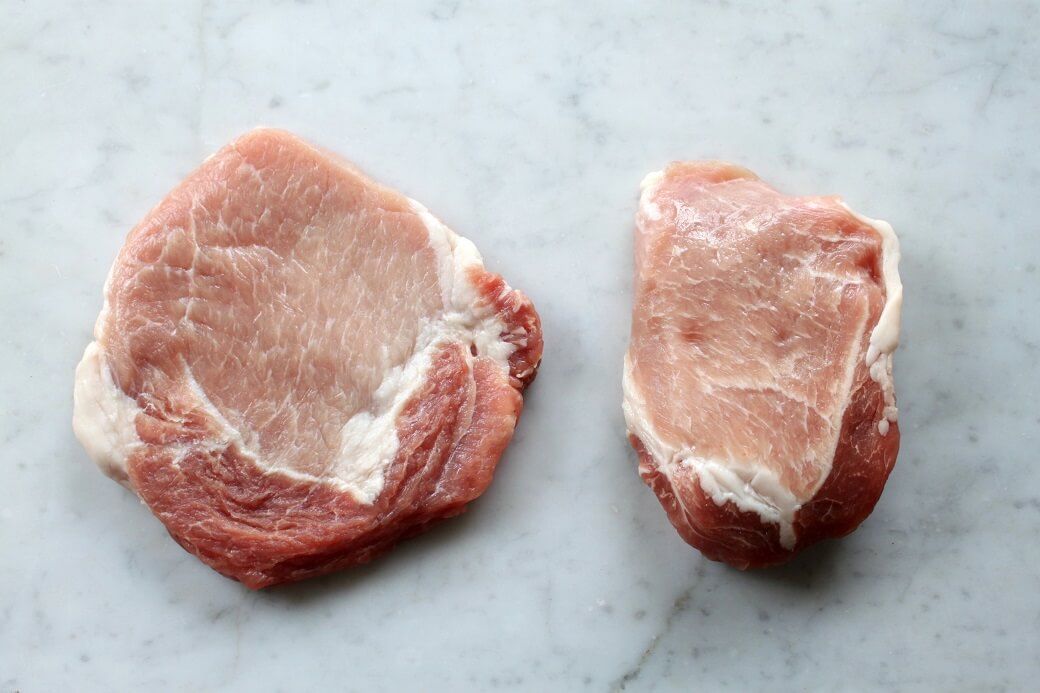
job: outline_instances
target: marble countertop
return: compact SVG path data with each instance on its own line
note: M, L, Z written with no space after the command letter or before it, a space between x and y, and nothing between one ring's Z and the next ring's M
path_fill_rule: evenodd
M1040 676L1040 367L1040 226L1035 206L1040 182L1040 11L1030 2L727 3L723 2L476 3L472 2L32 2L0 1L0 320L0 384L0 691L405 690L641 691L646 690L1028 690ZM285 127L343 154L377 178L417 198L481 249L489 266L531 295L544 320L547 351L521 423L490 491L465 514L364 568L256 594L214 573L175 545L145 507L95 469L70 432L72 371L90 337L107 269L129 228L185 174L231 137L260 124ZM821 546L784 568L744 574L705 560L681 541L636 473L620 412L620 376L629 318L632 220L640 177L678 158L724 158L743 163L789 193L841 193L857 211L892 221L903 243L904 340L895 362L904 443L898 464L875 512L855 535Z

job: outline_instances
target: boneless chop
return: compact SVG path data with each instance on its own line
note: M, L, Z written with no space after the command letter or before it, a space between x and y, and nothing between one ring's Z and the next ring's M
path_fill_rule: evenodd
M456 515L485 490L521 412L523 388L534 378L542 350L539 319L529 300L484 268L475 246L448 229L417 202L373 182L341 160L281 131L256 130L225 147L186 179L131 232L110 273L94 337L76 371L74 431L102 470L136 492L182 546L218 571L255 588L302 579L366 561L440 519Z
M900 248L889 225L856 215L835 197L788 197L777 192L747 170L720 162L676 163L644 180L636 227L636 285L630 344L624 368L624 409L630 440L639 454L641 478L653 489L680 535L707 556L743 568L781 563L812 543L851 532L872 512L895 461L900 442L892 376L892 354L897 344L902 291L897 269Z

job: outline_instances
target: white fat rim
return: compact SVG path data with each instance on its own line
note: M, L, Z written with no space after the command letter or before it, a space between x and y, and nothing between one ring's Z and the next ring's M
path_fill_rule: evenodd
M893 375L893 355L899 343L903 289L898 268L901 257L899 240L890 224L884 221L872 219L859 214L842 202L842 206L859 221L874 228L882 239L882 277L885 288L886 301L877 323L871 333L865 359L871 378L881 385L884 399L884 408L877 427L881 435L887 435L891 423L898 421L898 412L895 402L895 391Z
M136 431L135 421L139 408L136 402L125 394L115 383L98 343L92 341L86 349L82 359L76 368L74 389L73 426L74 433L89 455L104 473L125 486L130 485L127 469L127 461L132 452L142 445Z

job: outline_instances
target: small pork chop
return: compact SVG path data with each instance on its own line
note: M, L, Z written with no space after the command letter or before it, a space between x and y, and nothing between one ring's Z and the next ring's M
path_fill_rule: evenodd
M484 267L474 244L452 232L417 202L372 181L351 166L283 131L255 130L225 147L189 176L130 233L111 270L94 337L76 371L74 430L100 468L140 496L178 543L214 569L253 588L294 581L362 563L443 518L457 515L485 490L518 420L524 387L534 378L542 352L539 318L529 300Z
M636 277L631 339L624 367L624 410L631 442L640 457L639 475L653 489L680 535L710 558L744 569L784 562L812 543L852 532L872 512L895 462L899 441L892 373L892 354L897 344L902 288L898 274L899 244L889 224L860 217L835 197L789 197L779 193L745 169L721 162L676 163L645 178L635 227Z

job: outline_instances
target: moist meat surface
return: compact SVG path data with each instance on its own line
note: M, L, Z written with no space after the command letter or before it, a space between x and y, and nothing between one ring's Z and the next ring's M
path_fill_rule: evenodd
M533 379L541 354L540 325L530 301L485 269L474 246L442 225L418 203L375 183L344 162L282 131L256 130L225 147L177 187L130 234L111 271L94 339L77 371L75 431L103 470L138 493L180 544L219 571L255 588L304 578L365 561L440 518L458 514L487 487L522 408L521 390Z
M872 510L895 460L899 437L891 375L891 357L902 292L893 262L886 263L885 252L899 254L890 228L855 215L836 198L785 197L746 170L718 162L677 163L647 178L636 222L636 292L625 372L625 410L630 436L641 458L640 474L657 493L681 535L709 556L743 567L781 562L817 539L851 532Z

